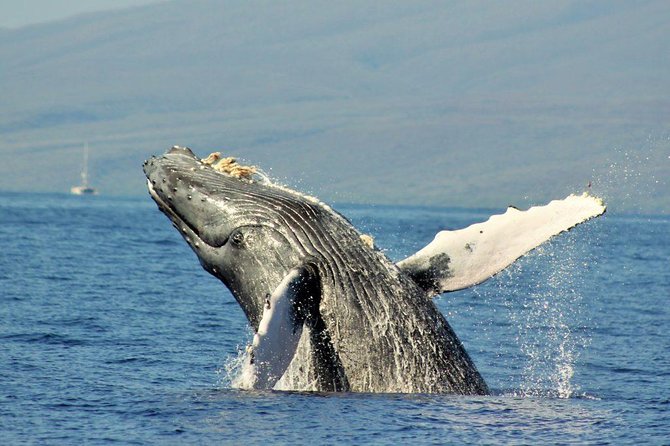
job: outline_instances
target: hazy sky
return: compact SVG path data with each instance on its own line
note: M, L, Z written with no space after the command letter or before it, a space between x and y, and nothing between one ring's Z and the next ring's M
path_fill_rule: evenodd
M27 25L62 19L77 14L96 11L118 9L152 3L156 3L161 0L0 0L0 27L16 28Z

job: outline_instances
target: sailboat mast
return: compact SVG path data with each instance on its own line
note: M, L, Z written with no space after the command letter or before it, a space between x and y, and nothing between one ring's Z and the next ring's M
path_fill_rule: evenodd
M89 150L88 142L86 142L84 146L83 155L83 164L81 172L81 178L82 182L81 185L71 187L70 192L76 195L93 195L97 194L97 190L89 186L88 181L88 172Z
M88 143L85 143L84 150L84 155L83 168L81 173L82 183L83 187L88 187L88 158L89 154Z

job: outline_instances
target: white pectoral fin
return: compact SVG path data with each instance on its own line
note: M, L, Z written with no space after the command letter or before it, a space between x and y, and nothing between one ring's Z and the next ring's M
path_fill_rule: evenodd
M592 218L603 214L606 208L601 199L584 194L579 196L571 195L562 200L555 200L546 205L533 207L523 212L510 206L504 214L491 216L486 222L475 224L463 229L452 231L440 231L432 242L415 254L397 264L400 269L409 275L425 290L435 294L463 289L481 283L504 269L525 254L554 236Z
M288 367L294 356L301 336L304 322L304 315L300 313L300 306L304 306L316 289L314 278L308 269L300 267L290 270L271 295L267 299L257 333L255 334L244 371L246 386L258 389L271 389L282 376Z

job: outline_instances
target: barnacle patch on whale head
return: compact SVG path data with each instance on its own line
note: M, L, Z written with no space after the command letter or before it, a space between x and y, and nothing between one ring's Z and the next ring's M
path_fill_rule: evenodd
M257 172L257 168L253 166L240 165L234 157L222 157L220 152L214 152L200 161L205 165L209 165L214 169L220 172L225 173L240 179L252 180L252 178Z

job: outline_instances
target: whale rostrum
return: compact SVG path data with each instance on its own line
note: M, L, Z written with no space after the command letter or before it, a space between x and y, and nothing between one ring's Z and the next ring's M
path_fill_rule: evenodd
M257 169L214 154L201 160L188 148L176 146L144 163L149 193L194 251L204 269L222 281L239 303L255 333L236 384L243 388L312 391L328 391L487 394L488 387L450 325L431 299L435 294L466 288L486 280L553 236L606 211L602 201L589 195L572 196L524 211L511 208L503 214L461 230L440 232L429 245L396 265L374 246L371 239L358 232L346 218L315 198L273 183Z

